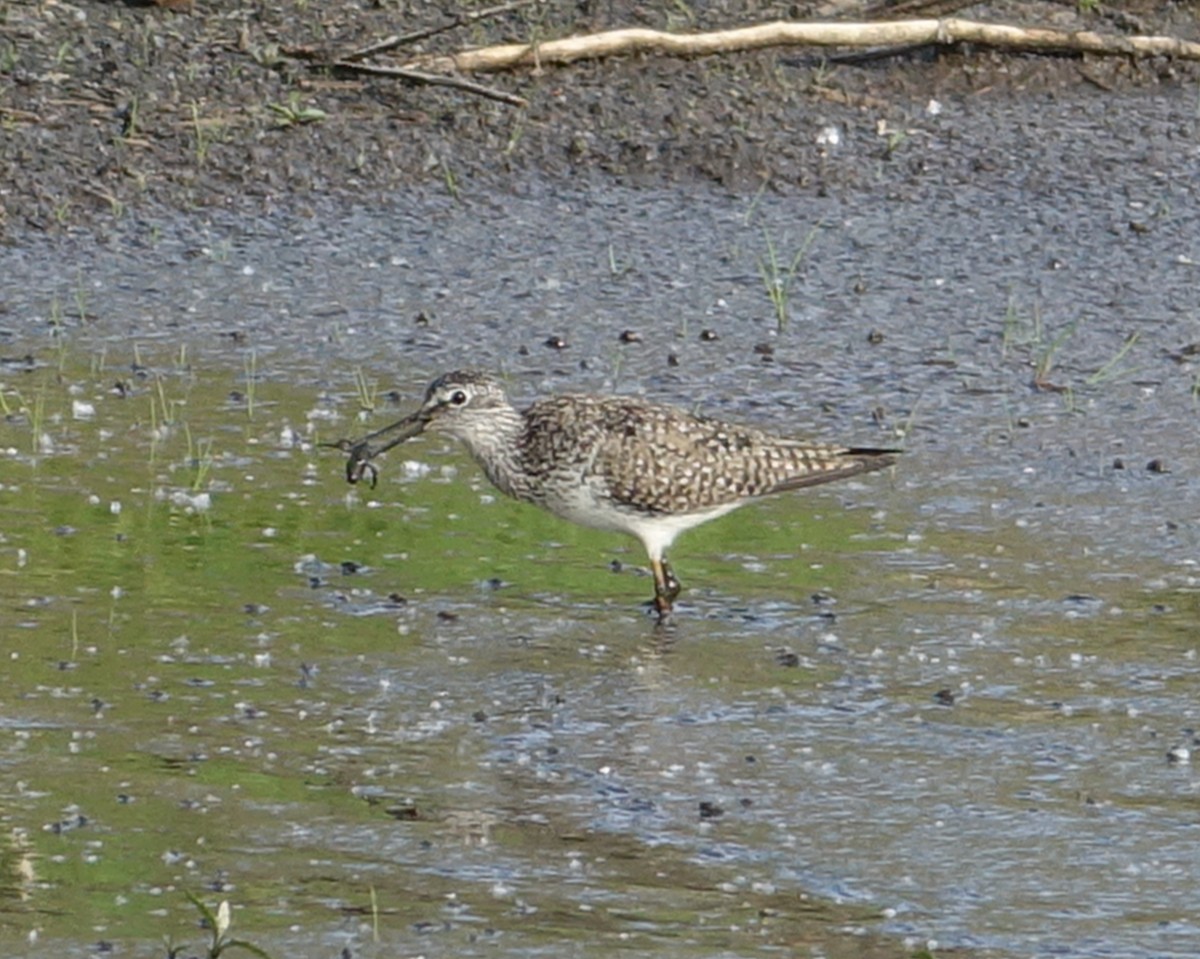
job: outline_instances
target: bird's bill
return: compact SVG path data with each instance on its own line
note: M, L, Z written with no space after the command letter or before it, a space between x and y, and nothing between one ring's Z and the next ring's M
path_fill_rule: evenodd
M349 454L346 466L347 482L357 484L364 476L369 474L371 486L375 486L377 474L371 462L374 458L424 431L429 420L424 411L418 411L366 435L355 441L343 439L327 445ZM371 445L382 438L387 439L379 446Z

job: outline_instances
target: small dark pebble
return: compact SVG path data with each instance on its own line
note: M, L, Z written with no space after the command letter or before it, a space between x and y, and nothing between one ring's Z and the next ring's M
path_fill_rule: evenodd
M51 832L58 834L87 826L90 822L83 814L51 824L49 828Z
M1162 458L1154 458L1147 463L1146 467L1147 471L1158 474L1168 474L1170 470Z
M744 809L751 808L754 804L754 800L748 797L742 797L739 801L739 805Z
M228 395L229 402L233 404L241 404L245 402L246 398L245 394L239 390L231 390Z
M1126 469L1126 465L1123 459L1119 457L1114 459L1112 465L1112 469L1117 470L1122 470Z
M781 650L776 653L776 663L782 667L791 668L799 667L800 661L799 656L794 652L787 650Z
M388 594L387 598L390 603L399 606L403 606L407 605L408 601L405 597L398 593L395 592Z
M360 564L354 561L347 560L341 562L340 567L343 575L351 575L357 573L361 568Z
M620 334L618 338L621 343L637 343L642 342L643 338L639 332L633 330L627 329Z
M706 328L700 332L699 339L703 342L710 342L718 340L720 338L718 333L711 329Z
M323 587L323 580L318 576L309 576L308 582L311 589L317 589Z
M937 691L934 695L934 702L943 706L951 706L955 703L956 697L953 691L948 688L944 688Z
M568 344L566 339L557 335L553 335L544 340L544 345L550 348L559 350L567 348Z
M744 761L749 764L757 763L757 757L751 754L744 757Z
M879 329L873 329L868 333L867 342L872 345L878 345L884 341L884 335Z
M699 814L701 819L711 819L718 818L724 814L724 809L718 805L709 801L701 801L699 804Z
M487 713L482 710L477 710L472 715L473 722L482 723L487 721L488 717Z
M610 563L609 567L612 573L621 573L624 568L623 564L620 560L614 559Z
M775 348L772 344L765 342L756 343L753 349L756 354L768 357L773 356L775 352Z
M444 622L455 622L459 620L459 615L449 611L442 610L437 612L437 619Z

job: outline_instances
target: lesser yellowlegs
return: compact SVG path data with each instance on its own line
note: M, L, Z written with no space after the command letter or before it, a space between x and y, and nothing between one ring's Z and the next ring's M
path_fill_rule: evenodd
M500 381L487 373L464 370L444 374L430 385L417 411L356 441L342 440L333 445L349 454L347 477L352 484L368 475L374 485L373 457L427 430L445 433L460 439L492 483L507 496L539 506L560 517L585 526L628 533L640 539L648 554L655 582L655 606L661 622L668 618L681 587L664 556L679 533L725 514L760 496L821 484L892 465L896 450L840 446L782 437L750 427L725 423L633 397L566 394L539 400L521 411L511 404Z

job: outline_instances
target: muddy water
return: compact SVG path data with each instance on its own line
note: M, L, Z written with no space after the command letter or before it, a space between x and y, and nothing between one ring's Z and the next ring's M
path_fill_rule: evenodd
M530 187L511 196L400 197L384 210L327 207L312 217L128 223L116 237L5 250L0 626L6 656L0 698L4 952L32 955L161 954L164 936L198 950L203 938L183 891L233 906L233 932L281 955L436 955L895 956L928 947L985 956L1193 956L1200 946L1193 905L1200 872L1195 773L1185 758L1196 728L1197 376L1187 347L1197 339L1194 96L1127 102L1141 130L1114 129L1112 104L1052 104L1036 126L991 115L1003 153L950 179L879 162L878 191L821 198ZM570 526L495 496L461 452L429 439L390 454L376 491L344 485L340 459L314 443L361 432L408 407L432 373L470 362L503 371L521 396L562 388L633 391L788 431L907 447L898 471L755 506L683 537L673 557L685 587L676 630L657 633L641 604L650 593L637 544ZM763 286L774 251L785 293L782 317ZM1087 149L1104 177L1060 179ZM964 104L928 123L972 123Z

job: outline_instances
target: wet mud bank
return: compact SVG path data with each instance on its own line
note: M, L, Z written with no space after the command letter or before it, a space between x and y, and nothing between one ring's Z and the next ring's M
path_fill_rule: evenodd
M529 103L521 109L458 91L311 70L302 53L355 49L390 35L445 22L452 13L417 5L324 4L316 16L308 4L277 3L213 9L204 4L155 6L85 3L8 4L0 28L0 102L5 128L0 144L0 229L9 244L30 233L119 229L124 222L173 210L202 218L224 209L258 217L281 209L313 213L328 199L377 205L417 186L462 198L552 183L718 188L766 195L903 194L924 176L955 182L1002 181L1037 166L1034 144L1011 143L989 114L1012 116L1034 141L1060 132L1045 125L1046 107L1067 100L1111 102L1110 136L1154 146L1155 136L1119 106L1185 89L1196 73L1191 65L1164 60L1013 55L972 48L928 49L852 63L832 62L824 51L782 49L691 59L633 56L481 78ZM545 38L633 25L695 32L783 18L829 16L814 6L722 2L697 6L620 3L538 5L433 36L413 50L453 50L457 45ZM1139 31L1189 37L1197 31L1182 5L1128 4L1092 11L1057 4L1009 3L971 10L980 19L1120 34ZM1092 144L1084 140L1044 171L1067 180L1096 173ZM943 101L961 107L958 123L929 123Z

